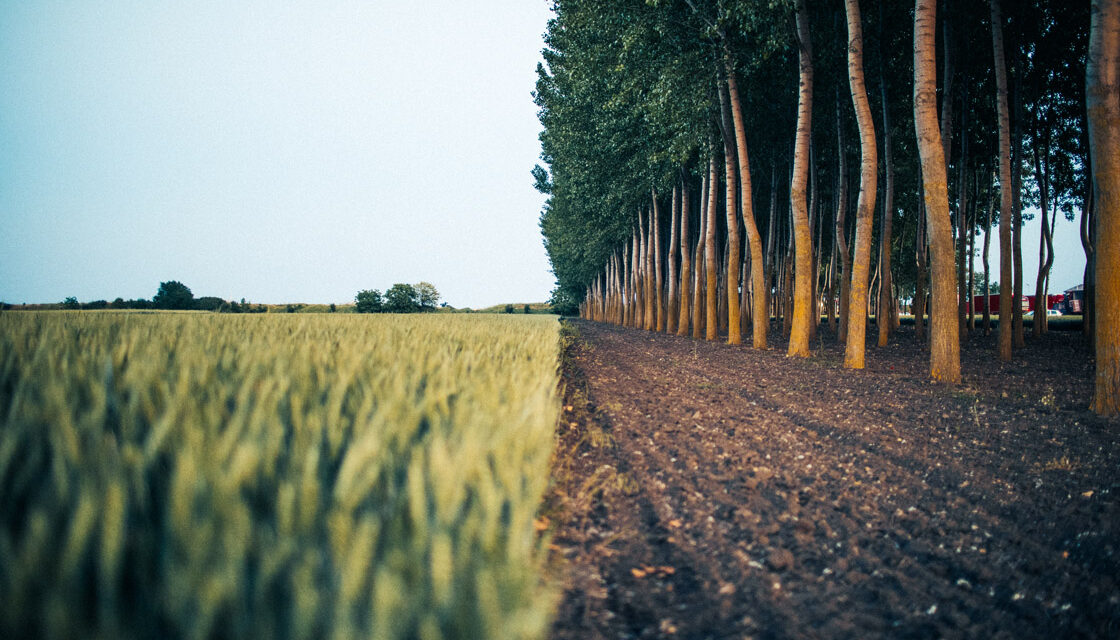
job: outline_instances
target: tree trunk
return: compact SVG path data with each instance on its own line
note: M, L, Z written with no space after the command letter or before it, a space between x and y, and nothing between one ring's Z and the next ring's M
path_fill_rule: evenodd
M997 91L997 106L999 133L999 174L1001 202L999 239L1000 243L1000 320L998 330L998 352L1001 360L1010 361L1012 357L1013 313L1013 301L1017 307L1021 296L1013 288L1009 297L1007 283L1013 281L1011 229L1013 215L1009 115L1006 70L1002 31L1002 22L999 0L990 0L993 48Z
M862 369L865 365L865 348L868 294L868 282L875 201L877 193L877 177L878 153L874 125L864 79L862 27L858 0L845 0L848 29L848 69L852 98L860 133L861 157L861 178L857 209L855 244L851 283L844 366L848 368Z
M839 99L837 95L837 133L838 155L838 187L837 212L835 218L835 236L834 243L838 254L837 267L841 270L838 279L840 289L837 340L846 343L849 302L851 262L847 239L846 219L848 193L846 157Z
M709 161L709 198L706 211L705 268L706 276L706 340L717 340L718 334L718 288L719 266L718 246L716 240L717 224L716 220L718 201L717 191L718 179L718 168L716 162L714 145L712 145Z
M1051 263L1047 256L1047 251L1049 232L1048 218L1049 192L1048 176L1044 173L1040 157L1038 140L1038 134L1036 130L1032 154L1033 163L1040 196L1039 204L1041 228L1039 247L1038 270L1036 276L1035 299L1034 311L1032 317L1032 333L1034 337L1041 337L1046 328L1048 303L1045 283L1048 270ZM1048 149L1043 144L1043 153L1048 153Z
M968 220L968 199L969 189L968 180L969 174L967 170L968 162L968 113L967 104L968 88L966 83L962 89L961 133L962 140L960 162L958 169L958 186L959 194L957 216L957 247L958 311L959 332L963 334L966 327L966 317L968 300L966 274L966 259Z
M762 266L762 243L754 215L749 160L743 113L734 72L730 67L731 62L730 55L725 55L725 63L728 67L727 72L727 82L738 156L739 181L743 195L741 199L741 215L746 230L752 266L751 274L753 287L756 292L763 290L765 285L765 270ZM754 309L752 315L752 346L757 349L767 349L768 317L766 311L766 303L762 296L754 295L753 299Z
M931 250L933 307L938 311L933 314L930 327L931 345L931 375L934 380L955 383L960 382L960 351L958 322L946 310L952 309L955 295L953 267L954 251L948 203L947 174L941 136L937 121L936 68L935 32L936 28L936 0L916 0L914 39L915 56L914 61L914 116L921 162L927 225Z
M809 29L809 18L805 0L796 0L796 29L799 48L799 90L798 113L790 194L793 221L794 259L794 275L792 324L787 356L810 357L810 332L812 293L812 233L810 225L806 190L809 170L813 79L812 50Z
M991 334L990 295L990 236L992 212L994 208L993 184L989 180L988 193L988 201L987 214L985 220L983 247L984 291L983 326L983 334L986 336Z
M1090 40L1086 77L1087 110L1089 125L1089 135L1095 193L1094 268L1095 291L1094 318L1094 346L1096 361L1094 392L1091 409L1102 416L1120 415L1120 156L1115 151L1120 148L1120 0L1092 0Z
M915 294L914 300L912 304L912 314L915 320L915 337L920 341L925 339L926 333L925 317L927 308L926 301L926 283L928 279L927 270L928 256L926 232L926 213L924 200L919 203L920 209L916 234L916 264L917 268Z
M699 216L699 233L693 260L695 279L693 294L693 307L692 312L693 338L698 339L703 338L704 310L706 303L706 269L705 265L707 233L707 202L711 186L709 182L710 178L710 171L705 171L702 180L702 185Z
M810 345L817 339L821 316L820 301L820 268L823 227L820 214L817 184L818 180L814 147L810 135L809 148L810 176L810 202L809 206L810 220L810 231L816 235L812 245L812 257L810 270L811 276L811 300L809 334Z
M741 345L741 319L739 293L738 289L741 246L738 219L737 158L734 139L732 135L733 124L730 111L727 83L721 82L719 94L721 109L722 135L724 147L725 181L726 190L725 201L725 212L727 227L726 293L728 333L728 344ZM744 199L749 198L749 193L744 191Z
M671 199L671 215L667 270L668 280L668 290L665 331L669 333L676 333L679 312L679 271L678 260L680 253L679 245L680 193L678 186L674 184Z
M893 324L894 314L893 280L891 270L892 231L894 214L894 175L891 125L885 75L883 71L883 50L880 43L880 89L883 113L884 159L884 170L885 176L883 210L880 238L880 268L881 272L879 306L877 319L878 329L878 346L882 347L887 345ZM880 4L880 23L882 23L882 4Z
M652 241L651 246L651 259L653 263L653 268L651 273L654 292L655 316L654 330L664 333L666 320L664 301L664 284L661 254L662 254L660 209L656 190L651 190L652 207L651 230Z
M680 248L681 262L679 312L679 317L677 325L677 335L682 336L687 336L689 331L690 314L692 267L690 240L690 229L691 205L687 179L682 169L682 178L680 182L681 207L680 226Z
M1012 311L1013 344L1015 348L1021 348L1025 346L1023 323L1023 272L1021 239L1022 219L1021 189L1022 143L1021 125L1023 120L1021 111L1022 103L1022 92L1019 87L1019 74L1015 78L1016 82L1015 101L1016 116L1012 138L1011 169L1012 201L1012 228L1011 233L1012 245L1013 289L1014 297ZM1004 70L1007 66L1001 65Z

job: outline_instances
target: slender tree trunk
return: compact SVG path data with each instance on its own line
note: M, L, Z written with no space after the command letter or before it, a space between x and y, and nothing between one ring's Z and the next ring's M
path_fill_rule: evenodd
M848 368L862 369L865 365L865 349L868 297L868 282L875 201L877 190L878 153L874 125L864 79L862 27L858 0L845 0L848 29L848 71L854 108L860 133L861 155L861 178L857 209L854 261L851 276L850 300L844 364Z
M678 186L674 185L671 197L671 211L670 234L667 271L668 279L668 290L665 331L669 333L676 333L678 319L679 271L678 261L679 255L679 224L680 214L679 191Z
M1039 244L1038 270L1036 276L1035 298L1034 311L1032 317L1032 333L1034 337L1041 337L1046 328L1048 301L1046 294L1045 280L1049 264L1047 256L1047 249L1049 232L1048 217L1049 196L1047 176L1043 170L1039 152L1038 135L1037 130L1034 137L1036 141L1032 150L1032 158L1040 196L1039 204L1041 229ZM1044 144L1044 153L1048 151Z
M708 233L708 218L707 214L709 193L712 187L710 183L710 171L705 171L702 180L702 189L699 216L700 221L698 238L695 250L693 263L695 274L695 281L693 295L693 338L698 339L703 338L705 321L704 310L706 306L706 260L707 250L706 245Z
M724 147L725 183L726 188L725 203L725 211L727 227L726 293L728 333L728 344L741 344L741 317L738 285L739 277L741 245L738 220L737 156L735 146L736 141L732 136L733 125L730 109L727 82L721 82L719 95L721 107L722 125L721 129ZM749 198L750 194L744 191L744 199Z
M659 332L665 332L666 316L664 301L664 277L662 263L661 222L659 200L656 190L651 190L652 207L651 228L651 234L653 239L651 256L653 264L652 272L655 303L655 330Z
M1002 22L999 0L990 0L993 47L997 92L997 106L999 133L999 175L1001 200L999 237L1000 245L1000 281L1001 287L998 335L998 352L1001 360L1010 361L1012 357L1013 313L1013 302L1018 306L1020 293L1012 291L1009 297L1007 283L1013 281L1011 231L1013 211L1012 193L1009 112L1007 93L1007 82L1002 30Z
M1096 359L1094 391L1091 409L1100 415L1109 416L1120 415L1120 156L1115 151L1120 148L1120 0L1093 0L1091 11L1091 28L1086 80L1087 110L1095 195L1094 266L1095 293L1094 310L1094 348Z
M839 280L839 307L837 340L846 343L848 316L850 297L851 258L847 240L846 219L848 194L847 175L847 165L839 100L837 96L837 107L838 179L837 213L835 217L835 237L834 241L838 255L837 267L840 269Z
M822 233L818 196L816 159L811 135L809 145L810 177L810 202L809 206L810 220L810 231L816 235L812 246L812 257L810 270L811 278L811 300L809 334L810 346L817 338L821 315L820 302L820 268Z
M716 219L718 202L717 190L718 180L718 168L716 162L714 145L711 145L712 151L709 161L709 198L706 211L706 228L705 251L706 273L706 339L710 341L718 338L718 293L719 261L717 241L716 237L717 225Z
M796 0L796 30L799 49L799 89L798 112L793 168L790 193L792 213L792 225L794 248L794 275L792 323L787 355L806 357L811 355L809 343L812 317L812 237L806 193L809 172L813 78L812 49L809 28L809 18L805 0Z
M985 221L983 248L984 290L983 327L983 334L986 336L991 334L990 293L990 239L991 221L994 204L993 185L989 179L987 213Z
M968 319L968 330L970 333L975 331L976 325L975 321L976 315L976 311L974 302L975 282L975 242L976 234L974 231L975 223L974 214L968 218L968 236L967 297ZM976 205L973 203L972 210L976 211Z
M762 252L762 241L756 223L753 208L750 167L744 120L735 73L730 67L731 61L729 52L725 50L725 63L728 67L727 72L727 83L738 156L739 181L743 195L741 199L741 215L747 235L748 245L752 266L751 273L753 288L757 293L765 288L765 268L758 268L763 265ZM752 344L755 349L767 349L768 317L766 313L766 303L762 296L753 296L754 309L752 315Z
M915 295L911 310L915 320L915 337L920 341L925 340L926 330L925 318L927 309L926 300L927 295L926 286L928 279L928 253L926 227L926 211L923 199L919 204L919 214L916 235L916 263L917 269Z
M891 264L891 254L894 211L894 173L892 147L892 136L886 80L883 70L882 58L885 54L880 44L880 89L883 113L884 163L885 179L883 209L880 238L880 265L881 273L878 318L878 346L882 347L888 344L890 332L893 327L894 310L893 282ZM882 4L880 4L880 22L882 22Z
M968 196L969 192L968 177L968 111L967 106L968 88L966 83L962 89L961 131L962 137L960 164L958 168L958 185L959 195L957 215L958 246L957 257L958 303L958 318L960 326L960 333L965 333L968 297L966 289L967 285L965 269L966 259L968 220Z
M1021 237L1022 221L1021 189L1022 143L1021 125L1023 121L1022 110L1022 94L1019 81L1019 74L1015 74L1015 118L1012 138L1011 167L1012 203L1012 218L1011 223L1013 282L1013 292L1012 323L1014 348L1021 348L1025 346L1023 318L1023 271Z
M689 233L690 229L691 206L687 180L682 169L682 178L680 182L681 207L680 226L680 247L681 263L679 311L679 319L677 325L677 334L681 336L687 336L689 332L692 270Z
M934 313L930 321L931 375L934 380L953 383L960 382L960 351L958 323L947 310L952 309L955 295L953 267L954 252L948 203L946 166L936 111L936 53L935 48L936 0L916 0L914 37L915 49L914 116L921 161L926 215L930 243L933 275L931 279Z

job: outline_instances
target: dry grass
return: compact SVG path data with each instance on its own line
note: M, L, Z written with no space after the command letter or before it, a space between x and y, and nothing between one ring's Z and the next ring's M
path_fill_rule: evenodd
M126 314L26 312L0 314L0 637L323 638L537 638L546 633L555 594L541 579L545 555L533 522L546 486L557 415L557 321L542 316L431 316Z

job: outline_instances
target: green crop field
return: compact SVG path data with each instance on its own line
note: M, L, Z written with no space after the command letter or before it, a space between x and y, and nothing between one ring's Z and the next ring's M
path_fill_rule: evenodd
M67 312L0 312L0 637L319 638L537 638L546 633L556 594L543 577L546 545L533 525L547 480L559 404L557 388L558 323L554 317L314 314L246 315Z

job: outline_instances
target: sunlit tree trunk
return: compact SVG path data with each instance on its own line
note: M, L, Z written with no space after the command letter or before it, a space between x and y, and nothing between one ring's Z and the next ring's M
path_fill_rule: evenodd
M862 27L858 0L845 0L848 29L848 71L853 103L860 134L861 158L861 179L857 207L856 230L853 266L852 270L848 321L844 362L844 367L860 369L865 367L865 343L867 319L868 283L875 200L877 192L878 153L874 125L864 79Z
M692 272L692 266L690 240L690 217L691 211L690 194L688 188L688 181L684 178L682 170L682 178L680 186L681 198L680 237L681 270L680 285L679 318L677 325L677 334L681 336L687 336L689 332Z
M755 219L751 195L752 187L745 126L737 83L728 51L724 62L727 66L727 85L735 134L740 186L743 194L740 204L741 214L746 232L752 267L751 274L753 288L756 293L764 289L766 280L762 257L762 243ZM753 297L752 330L752 346L757 349L767 349L768 317L764 297L756 295Z
M710 171L705 171L702 180L702 188L699 217L700 221L698 239L695 250L693 263L694 265L695 279L693 295L693 338L698 339L703 337L705 321L704 312L706 305L706 263L707 217L707 203L711 187L709 182L710 176Z
M1001 198L999 239L1000 245L1000 281L1001 287L998 335L998 352L1001 360L1010 361L1012 357L1013 331L1013 303L1018 306L1020 294L1009 295L1007 284L1013 280L1011 230L1013 213L1009 113L1007 91L1006 67L1003 44L1002 23L999 0L990 0L993 48L997 91L997 105L999 136L999 177Z
M738 218L737 155L735 147L735 140L732 136L733 124L730 109L727 83L721 81L719 93L722 119L722 134L724 150L725 180L726 191L725 200L725 213L727 226L726 267L726 294L728 333L728 344L741 344L741 317L738 285L740 264L740 240ZM744 199L750 198L750 194L744 190Z
M793 222L794 258L794 276L792 323L787 355L805 357L811 355L809 346L813 288L811 232L806 190L809 172L813 78L812 51L809 27L809 18L805 0L796 0L796 30L799 49L799 92L797 125L795 141L793 172L790 193Z
M667 271L668 279L668 290L665 331L669 333L675 333L677 328L679 305L679 273L678 259L680 254L679 245L679 224L680 214L679 191L678 186L674 185L671 197L671 211L670 234Z
M1090 39L1086 78L1087 113L1095 195L1095 263L1094 346L1096 365L1092 410L1103 416L1120 415L1120 156L1117 152L1120 147L1120 0L1092 0Z
M954 252L948 203L946 164L937 115L935 30L936 26L936 0L916 0L914 38L914 116L921 162L925 206L932 263L931 285L934 311L930 324L931 375L934 380L955 383L960 382L960 358L959 327L950 310L954 308L955 291L953 270Z
M718 336L718 304L719 248L716 237L717 227L716 219L718 203L717 189L718 181L718 169L715 156L714 145L712 145L712 153L709 159L708 200L706 204L705 270L706 280L706 308L705 312L706 324L706 332L705 336L707 340L716 340Z

